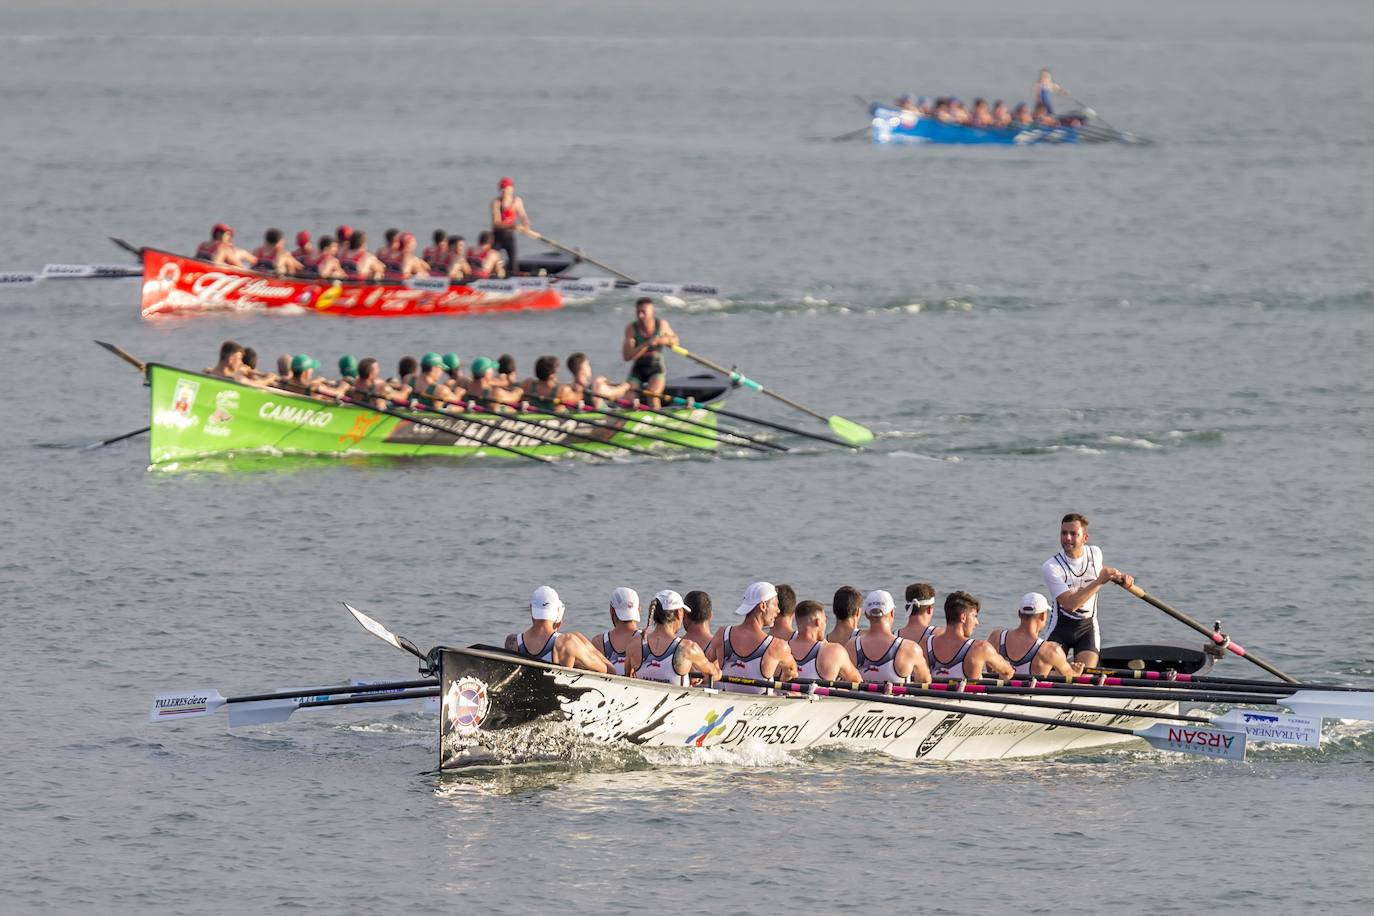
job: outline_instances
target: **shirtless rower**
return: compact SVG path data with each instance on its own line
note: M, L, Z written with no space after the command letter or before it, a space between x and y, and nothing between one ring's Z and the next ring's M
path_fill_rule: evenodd
M905 593L905 609L909 615L907 623L898 631L898 636L915 641L919 645L924 646L926 641L937 629L932 622L935 599L935 589L928 583L918 582L907 585Z
M417 276L429 276L430 265L415 254L416 240L412 233L406 232L399 235L388 255L383 261L388 273L406 279Z
M453 408L462 409L462 391L453 389L445 382L446 370L442 355L429 351L421 358L420 369L411 397L427 409L438 410Z
M336 398L346 396L349 388L348 384L336 384L324 378L314 376L314 371L319 368L320 363L307 354L298 354L291 359L289 377L277 380L276 387L317 397Z
M1077 513L1068 513L1061 519L1060 532L1061 551L1042 564L1042 575L1054 605L1049 624L1049 638L1071 653L1074 660L1092 668L1098 664L1100 648L1100 633L1097 610L1098 593L1103 585L1113 582L1129 589L1134 583L1133 577L1122 570L1104 565L1100 548L1088 544L1088 519Z
M826 614L823 605L816 601L805 600L798 603L795 611L796 633L789 643L789 649L798 666L798 678L826 680L838 680L853 683L861 680L860 675L843 646L826 641Z
M213 260L226 232L232 232L231 228L225 223L216 223L212 228L209 240L200 243L195 252L194 257L201 260Z
M666 384L666 368L661 353L662 348L678 345L679 339L666 320L656 317L654 303L649 297L640 297L636 303L636 319L626 326L622 346L622 359L632 364L628 376L629 380L635 382L652 406L657 407Z
M516 276L519 271L515 236L516 232L529 233L530 225L522 199L516 194L513 179L504 176L498 183L498 196L491 201L492 240L494 248L504 251L506 256L505 266L506 276Z
M272 272L280 276L293 275L299 272L304 265L286 249L282 230L270 227L264 234L264 244L253 252L254 262L254 269L265 272Z
M1080 663L1069 664L1061 645L1046 639L1043 635L1050 607L1047 599L1037 591L1023 595L1018 607L1019 624L1015 629L995 630L990 634L988 641L1013 668L1015 674L1039 677L1054 673L1068 679L1082 673L1084 666Z
M626 652L631 643L638 643L640 636L638 626L641 618L638 592L628 587L620 586L611 593L609 611L612 627L594 640L594 644L618 675L626 675Z
M380 260L367 250L367 237L365 231L357 231L350 236L348 249L339 255L340 264L350 277L361 279L379 279L385 274L385 267Z
M626 651L626 676L680 686L688 686L690 675L697 674L717 679L721 673L719 666L708 659L700 646L688 637L677 635L683 621L683 615L686 605L681 595L671 590L664 590L655 594L648 608L652 627L641 638L630 642Z
M296 238L297 247L290 254L305 267L313 269L315 263L318 259L318 250L312 242L311 234L307 231L302 230L297 233Z
M777 591L770 582L753 582L744 592L743 601L734 612L743 619L742 623L726 627L716 633L706 651L707 658L721 667L723 677L733 676L754 679L790 679L796 676L797 665L786 643L769 635L766 631L777 615ZM722 688L727 691L756 694L765 692L761 687L723 684Z
M495 381L497 362L487 357L478 357L473 360L471 367L472 379L466 390L467 396L488 407L491 402L507 405L518 403L522 398L523 394L520 388L497 387Z
M891 594L883 590L875 590L864 597L863 610L869 627L848 644L848 654L863 681L869 683L929 683L930 676L920 644L895 634L892 627L895 611L895 605Z
M312 266L318 277L325 279L345 279L349 276L342 266L339 259L339 243L333 238L326 235L319 238L319 250Z
M568 390L566 400L571 403L585 403L591 406L603 406L607 400L617 400L623 398L633 390L633 385L628 382L617 384L610 384L604 376L593 376L590 361L584 353L578 352L568 356L567 367L572 376L572 382L566 386Z
M925 653L931 676L934 680L975 679L982 677L985 669L991 670L999 677L1010 677L1013 673L1012 667L988 641L974 638L973 633L978 625L979 601L964 590L948 594L944 604L946 626L927 639L924 645Z
M694 642L704 651L710 646L712 639L711 625L712 613L712 603L708 593L700 590L691 590L684 597L685 608L684 615L684 637Z
M776 585L779 611L776 618L769 631L772 636L785 641L791 640L796 633L795 622L795 612L797 604L796 592L791 585L785 583Z
M446 266L445 273L450 279L463 279L471 276L473 269L467 257L467 248L465 238L459 235L449 237L447 244L447 251L444 262Z
M223 266L245 268L252 268L255 263L254 253L236 246L234 230L226 226L221 234L220 242L211 259L216 266Z
M861 612L863 596L857 589L851 586L843 586L835 592L833 599L833 610L836 619L834 627L827 636L828 641L842 645L848 650L858 631L859 616Z
M507 635L504 647L518 655L561 666L609 674L614 673L612 667L584 635L571 631L560 631L566 610L556 591L550 586L541 586L533 592L530 605L531 625L521 633Z
M504 278L506 274L499 253L493 248L492 233L488 230L484 230L479 234L477 246L467 250L466 257L469 267L468 276L476 279L497 278Z
M231 340L227 340L222 343L219 353L219 359L215 366L205 369L204 374L237 381L242 373L244 348L236 342Z

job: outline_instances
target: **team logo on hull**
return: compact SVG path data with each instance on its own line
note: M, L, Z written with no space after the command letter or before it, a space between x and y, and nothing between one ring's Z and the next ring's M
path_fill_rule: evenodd
M707 713L705 719L705 724L694 733L685 739L684 744L690 744L701 748L707 739L713 736L719 736L725 732L724 723L734 710L735 706L730 706L723 712L718 714L714 710Z
M461 736L467 736L476 732L481 726L489 712L489 702L487 684L473 677L463 677L452 682L444 699L444 708L451 731Z
M921 742L916 752L916 758L923 757L930 753L938 744L941 740L963 717L963 713L948 713Z

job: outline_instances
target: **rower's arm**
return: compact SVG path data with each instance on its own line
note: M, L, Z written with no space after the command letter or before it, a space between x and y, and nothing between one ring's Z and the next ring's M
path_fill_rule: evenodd
M821 654L828 655L837 668L835 680L856 683L861 681L862 677L856 666L850 659L848 654L841 645L830 643L825 643L820 650Z
M674 670L678 675L696 673L718 679L722 673L720 667L708 658L704 652L693 641L683 638L674 654L673 665Z
M622 360L629 361L636 359L646 349L647 345L637 347L634 340L633 328L634 324L626 325L622 345Z
M522 198L516 197L515 201L516 219L516 229L527 232L530 228L530 223L524 207Z
M565 660L560 663L568 667L578 668L600 673L614 674L614 668L586 637L576 633L569 632L561 634L556 647L556 657L561 654Z
M1071 680L1081 672L1082 666L1076 671L1069 663L1062 647L1057 642L1049 641L1042 645L1037 654L1037 659L1047 664L1049 671Z
M643 644L640 639L632 639L625 651L625 667L624 676L632 678L636 677L636 673L642 662L641 648Z
M666 320L661 320L658 336L660 344L669 348L679 345L680 342L678 337Z
M913 653L911 671L909 676L910 680L920 683L929 683L931 679L929 667L926 661L924 651L918 643L911 641L909 644Z
M1009 678L1015 675L1015 668L1002 657L992 645L986 641L980 640L970 650L970 657L974 658L975 668L985 668L992 671L1000 678ZM981 676L981 671L974 670L973 678Z
M713 663L719 665L723 663L723 634L726 630L722 629L715 632L712 636L705 652L706 657Z
M790 680L796 677L798 669L796 661L786 643L776 638L767 650L766 657L772 657L776 663L772 677L781 680Z

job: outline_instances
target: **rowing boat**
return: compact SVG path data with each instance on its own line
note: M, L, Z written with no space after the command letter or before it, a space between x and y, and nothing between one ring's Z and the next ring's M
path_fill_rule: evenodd
M531 455L547 459L583 452L613 452L622 447L715 448L715 412L702 405L723 406L729 385L714 375L670 380L666 395L692 400L685 406L654 414L647 411L559 413L441 413L418 410L380 410L350 402L324 401L274 388L259 388L219 377L151 362L146 366L150 392L150 461L155 465L206 457L255 452L285 453L340 457L349 455L461 457Z
M1134 135L1106 126L1090 112L1074 112L1065 116L1082 122L1080 126L1048 126L1035 125L1000 127L981 127L940 121L913 111L906 111L880 104L870 106L872 121L872 139L875 144L1001 145L1014 146L1043 145L1068 145L1113 142L1132 143L1141 142Z

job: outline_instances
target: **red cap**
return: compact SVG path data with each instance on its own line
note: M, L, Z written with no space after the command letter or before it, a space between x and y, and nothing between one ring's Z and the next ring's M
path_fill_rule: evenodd
M311 234L307 231L301 231L297 233L296 239L298 246L303 247L311 242Z
M222 223L217 223L212 227L211 236L228 232L232 232L232 229L227 224L220 222Z
M347 225L340 225L336 231L336 237L341 241L350 238L353 234L353 229Z
M413 243L415 241L415 237L413 233L408 232L401 234L400 241L402 246Z
M502 177L499 182L499 188L503 189L509 187L513 187L514 183L513 179L509 177Z

